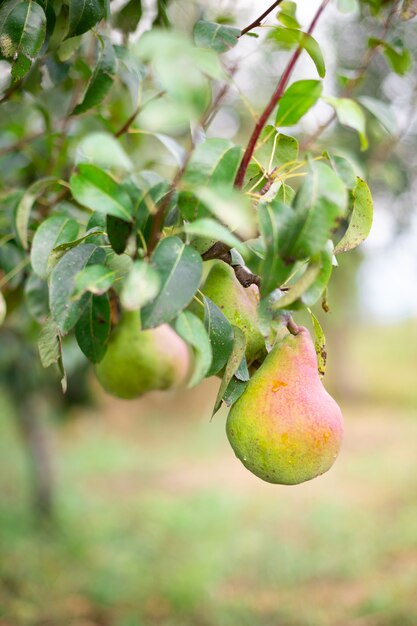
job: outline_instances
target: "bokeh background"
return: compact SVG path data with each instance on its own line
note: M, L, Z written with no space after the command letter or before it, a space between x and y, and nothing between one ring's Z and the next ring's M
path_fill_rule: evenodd
M9 390L32 361L17 341L2 334L1 359L4 364L14 351L20 354L20 367L3 367L0 389L0 626L415 626L417 622L417 297L416 126L414 117L417 75L394 76L381 58L372 65L363 90L389 102L396 130L388 134L375 119L367 121L371 148L363 155L353 131L332 126L320 141L351 157L371 183L376 205L375 225L369 240L358 253L342 257L329 291L330 313L319 313L328 339L328 371L324 383L341 404L346 422L345 446L333 469L321 478L296 487L271 486L250 475L234 457L225 435L225 411L209 420L219 381L211 378L197 389L150 395L137 402L122 402L106 397L70 345L65 355L71 372L69 397L62 403L56 379L30 398L23 415ZM331 66L358 67L369 23L330 9L317 34L330 60L327 94L337 89ZM236 80L237 88L259 108L274 84L281 57L271 52L256 53L257 41L247 40ZM42 414L42 428L36 431L44 474L54 480L54 521L39 522L34 513L33 457L28 452L32 413ZM212 134L244 137L253 123L248 111L241 126L234 114L233 95L212 126ZM212 3L212 16L233 9L243 25L270 3ZM328 109L324 103L312 111L297 132L307 134L328 118ZM193 20L192 3L178 2L175 7L179 21ZM302 19L307 20L319 3L299 2ZM297 77L311 77L313 70L307 58L300 66ZM404 27L413 48L416 26L410 23Z

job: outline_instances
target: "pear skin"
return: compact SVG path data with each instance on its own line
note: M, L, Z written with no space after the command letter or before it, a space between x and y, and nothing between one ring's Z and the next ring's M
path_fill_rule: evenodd
M257 307L259 300L259 289L255 284L245 289L236 278L233 268L222 261L216 261L208 275L202 291L208 297L218 306L230 323L240 328L245 335L247 343L246 348L246 358L248 366L257 360L262 361L266 354L265 341L263 336L258 327L258 320Z
M120 322L114 330L110 338L106 354L100 363L96 367L96 375L103 388L110 394L123 399L131 399L139 397L149 391L156 390L163 390L179 386L186 380L190 365L190 354L187 345L175 332L169 325L165 324L153 329L141 330L139 314L135 312L125 312Z
M236 455L249 470L264 481L277 484L294 485L310 480L326 472L333 464L339 452L343 436L343 420L340 408L324 387L318 374L317 359L313 342L307 329L300 326L296 335L289 334L272 349L261 366L252 377L245 391L229 412L226 429L228 438Z

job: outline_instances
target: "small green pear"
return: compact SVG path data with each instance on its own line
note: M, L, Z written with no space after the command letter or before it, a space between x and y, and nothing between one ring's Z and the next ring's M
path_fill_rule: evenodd
M256 360L262 361L266 354L265 341L263 336L258 327L258 319L257 308L259 300L259 289L255 284L245 289L236 278L233 268L222 261L216 261L209 273L205 282L202 292L218 306L230 323L241 329L246 338L246 359L249 366Z
M296 335L289 334L273 348L251 379L245 391L229 412L226 429L229 441L236 455L251 472L267 482L288 485L302 483L322 474L332 466L338 454L343 436L343 419L339 406L325 389L318 374L317 359L313 342L307 329L299 327Z
M99 381L105 390L114 396L125 399L133 399L153 390L164 390L178 386L186 380L190 365L190 355L187 345L175 332L169 325L165 324L149 330L141 330L139 312L124 312L120 322L114 329L110 338L106 354L102 360L96 367L96 374Z

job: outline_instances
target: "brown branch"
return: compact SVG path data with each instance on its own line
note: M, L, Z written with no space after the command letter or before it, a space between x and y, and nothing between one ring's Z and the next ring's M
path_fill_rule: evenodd
M255 28L256 28L262 25L262 21L276 8L277 8L280 3L281 5L282 0L276 0L264 13L255 20L248 26L244 28L241 32L240 37L246 34Z
M274 109L283 95L287 84L290 78L303 49L300 44L290 59L286 68L267 106L263 112L256 125L250 138L235 180L235 187L241 189L243 185L244 179L261 133ZM312 21L308 29L307 34L309 35L313 32L320 17L330 0L323 0Z

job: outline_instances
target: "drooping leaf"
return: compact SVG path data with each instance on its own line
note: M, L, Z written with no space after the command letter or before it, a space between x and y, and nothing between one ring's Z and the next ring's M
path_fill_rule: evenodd
M89 30L98 22L105 17L106 9L106 4L105 0L69 0L69 26L67 36L67 38L77 35L81 35Z
M353 209L349 225L345 234L335 247L335 254L346 252L353 249L362 243L366 239L370 232L373 220L373 206L372 195L366 182L358 177L356 186L352 192L353 198Z
M213 411L213 415L218 411L222 403L223 398L226 391L245 354L246 346L246 338L243 332L237 327L233 325L234 339L233 348L226 365L222 380L215 403Z
M31 250L31 262L34 272L41 278L47 278L47 269L48 259L51 252L55 247L64 242L68 242L76 239L79 229L78 223L72 218L60 215L54 215L42 222L36 231L33 240Z
M93 363L97 363L104 357L107 347L111 326L111 314L108 294L100 295L90 294L84 310L75 327L75 334L78 345L87 358Z
M325 374L326 368L327 355L326 348L326 340L324 332L317 318L309 308L308 310L311 317L315 334L315 348L317 356L318 364L318 368L319 374L322 378Z
M233 376L223 396L223 400L227 407L231 407L239 399L246 389L248 385L248 381L244 381L240 380L235 376Z
M126 310L139 310L153 300L159 293L161 286L161 279L156 269L151 265L144 261L137 260L132 265L127 275L124 280L120 295L120 299L123 306Z
M330 239L325 249L321 252L318 260L319 266L319 271L314 281L308 289L302 294L301 299L303 304L310 307L317 303L317 302L323 294L326 289L332 274L333 269L334 247L333 243Z
M395 116L388 104L378 99L368 96L358 96L358 102L371 113L390 134L394 136L397 132L397 124Z
M65 334L71 330L77 322L87 303L89 296L88 292L79 299L74 301L73 296L76 283L76 276L90 262L99 261L100 253L104 256L104 251L91 244L84 244L70 250L64 255L51 272L49 288L49 298L51 313L61 333Z
M408 73L412 66L412 57L410 51L401 45L392 45L385 40L372 37L368 41L368 45L373 48L376 47L381 47L384 55L389 65L396 74L403 75Z
M194 31L194 40L197 46L210 48L219 53L227 52L237 44L240 33L239 29L227 25L201 20L195 24Z
M186 245L177 237L167 237L160 242L151 256L151 263L157 271L161 278L161 289L155 299L142 309L142 324L144 328L152 328L172 320L190 303L200 283L202 275L202 258L192 247Z
M176 332L193 348L194 356L194 363L193 372L188 383L188 387L192 388L198 384L206 377L212 362L212 349L206 329L203 323L199 318L189 311L184 311L178 318L175 325Z
M100 49L97 64L91 77L88 84L82 100L72 111L72 115L78 115L96 106L101 103L112 87L116 74L117 63L115 53L112 45L109 39L105 37L99 37L99 43Z
M204 324L210 340L213 356L211 365L206 375L208 377L216 374L222 370L228 360L233 348L234 338L233 327L216 304L210 300L207 296L204 296Z
M289 49L300 46L302 48L308 53L315 65L318 73L322 79L325 75L325 65L323 55L319 45L313 37L307 33L305 33L298 29L278 26L272 29L268 37L280 48L285 49Z
M45 322L50 313L49 311L48 294L48 286L47 281L40 278L32 271L25 284L24 291L26 305L30 315L38 322L42 324Z
M286 90L279 103L276 119L276 126L290 126L297 123L317 101L320 97L322 92L322 85L321 81L313 80L302 80L294 83Z
M38 180L28 187L28 188L23 195L18 205L15 216L16 230L23 248L28 250L28 227L31 211L34 203L38 196L43 193L48 186L57 182L56 177L46 177Z
M56 363L57 363L61 356L61 339L58 327L54 320L50 316L42 326L38 342L38 346L42 367L47 368Z
M366 150L368 146L368 141L366 133L366 119L362 108L357 102L349 98L343 98L327 97L323 99L333 107L340 123L357 131L360 139L361 146L361 150Z
M75 174L71 176L70 181L71 192L76 200L82 205L92 210L115 216L130 222L133 215L133 207L131 199L127 192L110 176L105 172L94 165L86 164L79 164L79 174Z

